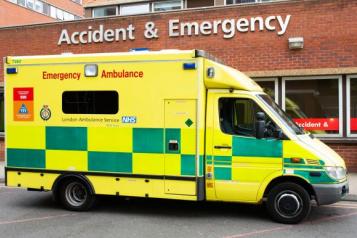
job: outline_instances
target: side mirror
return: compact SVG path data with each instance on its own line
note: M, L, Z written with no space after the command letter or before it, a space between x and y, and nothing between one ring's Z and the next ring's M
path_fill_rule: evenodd
M266 128L265 121L265 113L263 112L257 112L256 115L255 130L256 134L256 138L259 139L264 138L265 126Z

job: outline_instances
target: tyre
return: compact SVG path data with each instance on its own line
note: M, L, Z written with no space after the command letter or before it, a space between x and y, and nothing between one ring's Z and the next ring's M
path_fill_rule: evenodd
M61 183L59 190L59 199L61 203L66 209L74 211L86 211L92 208L95 202L95 195L93 195L88 184L78 179L68 179Z
M289 224L294 224L298 223L304 219L309 215L311 208L311 201L309 193L301 186L297 184L289 182L285 182L280 184L275 185L270 191L268 195L267 203L266 204L268 212L272 219L280 223Z

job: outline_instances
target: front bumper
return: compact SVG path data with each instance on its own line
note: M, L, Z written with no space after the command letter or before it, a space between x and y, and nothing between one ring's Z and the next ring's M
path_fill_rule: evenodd
M326 205L338 202L339 201L348 194L349 190L349 185L347 179L346 181L338 184L316 184L312 185L315 192L316 198L318 205Z

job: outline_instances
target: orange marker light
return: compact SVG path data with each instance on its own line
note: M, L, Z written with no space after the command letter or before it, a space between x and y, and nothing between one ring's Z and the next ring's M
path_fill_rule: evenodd
M291 158L291 162L294 163L301 163L302 159L300 158Z

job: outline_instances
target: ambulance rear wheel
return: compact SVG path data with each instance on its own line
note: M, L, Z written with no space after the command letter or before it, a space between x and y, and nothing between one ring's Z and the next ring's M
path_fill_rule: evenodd
M294 224L298 223L304 219L309 215L311 208L311 201L309 193L301 186L297 184L289 182L278 184L272 188L268 195L268 199L266 204L268 212L272 219L278 222L286 224Z
M62 183L59 192L59 196L61 203L66 209L74 211L86 211L92 208L94 204L95 200L95 195L91 193L91 191L88 184L84 183L84 182L77 179L68 179Z

